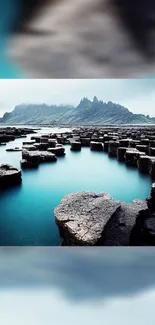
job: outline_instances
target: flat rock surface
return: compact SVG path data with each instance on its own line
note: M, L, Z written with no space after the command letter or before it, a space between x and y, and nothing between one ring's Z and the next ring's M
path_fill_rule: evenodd
M3 165L0 165L0 178L8 176L13 175L19 174L20 172L18 169L10 165L5 164L1 164Z
M52 159L50 160L54 159L52 160L56 159L55 154L52 153L48 151L29 151L25 149L24 148L22 152L23 154L23 158L25 158L29 160L32 160L37 159L41 161L45 159Z
M106 226L104 233L104 243L102 243L106 246L129 246L130 244L130 240L131 232L135 224L136 220L139 215L140 211L148 211L147 202L145 201L140 200L136 200L132 203L126 203L122 202L121 205L121 209L118 211L116 213L109 221Z
M72 193L68 195L61 201L59 205L55 210L56 221L57 225L61 228L60 232L64 234L64 236L70 240L71 244L88 245L95 245L101 238L105 226L114 213L119 209L121 205L119 201L114 201L107 193L96 194L92 192L82 192L78 193Z
M15 183L21 180L21 171L14 167L10 165L6 164L2 164L1 166L0 164L0 186L6 185L10 185Z

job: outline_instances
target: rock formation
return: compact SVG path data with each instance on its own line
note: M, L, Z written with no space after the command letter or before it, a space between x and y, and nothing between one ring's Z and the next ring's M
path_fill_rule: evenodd
M146 245L155 245L155 184L152 185L151 196L146 201L136 200L131 203L126 203L115 200L105 193L98 194L90 192L69 193L60 203L53 213L55 213L56 223L58 226L60 234L63 240L63 245L72 246L94 246L98 245L105 246L128 246L133 245L137 246Z
M5 187L18 184L21 182L21 171L14 167L10 165L6 164L2 164L1 166L0 164L0 187Z
M98 194L90 192L82 192L80 193L73 193L66 196L55 210L56 222L59 228L60 234L64 240L67 245L97 245L102 238L102 236L105 226L109 220L120 207L120 201L115 201L108 195L104 193Z

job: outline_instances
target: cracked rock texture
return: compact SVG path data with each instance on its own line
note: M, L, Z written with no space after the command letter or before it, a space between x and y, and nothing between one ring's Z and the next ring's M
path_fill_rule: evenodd
M90 192L82 192L80 193L73 193L66 196L55 210L56 222L58 226L60 231L60 235L64 238L65 243L68 245L97 245L102 238L102 236L105 226L112 216L120 209L121 203L112 199L109 195L105 193L97 194Z
M70 246L85 246L83 245L92 246L132 246L155 245L155 217L148 205L148 201L134 200L133 203L126 203L115 200L105 193L96 194L91 192L79 192L77 193L72 193L65 196L55 210L56 223L57 223L59 229L60 235L63 239L63 245ZM151 187L154 188L154 183Z
M134 241L134 239L132 235L132 230L135 225L137 219L141 212L142 211L148 212L147 202L145 201L137 200L132 203L126 203L122 202L121 204L121 208L117 211L109 221L106 226L105 228L104 235L103 245L110 246L127 246L131 245Z

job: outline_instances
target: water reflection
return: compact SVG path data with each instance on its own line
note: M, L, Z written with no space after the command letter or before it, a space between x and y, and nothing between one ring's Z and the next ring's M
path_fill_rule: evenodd
M127 324L143 325L148 323L152 325L155 320L154 308L155 294L155 279L154 275L155 261L155 252L154 248L105 248L84 248L80 249L58 248L41 248L8 248L2 248L0 254L0 296L1 300L0 309L1 318L3 325L34 324L56 324L60 325L81 324L101 324L104 322L111 325L115 323L121 325Z

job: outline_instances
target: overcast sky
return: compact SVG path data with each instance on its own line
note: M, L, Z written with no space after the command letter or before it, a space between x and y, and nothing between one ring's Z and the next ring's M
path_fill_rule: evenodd
M152 116L155 116L155 79L78 79L66 79L62 80L56 79L45 79L47 80L39 79L0 79L0 117L7 111L8 112L13 110L14 106L23 103L41 103L43 102L49 104L72 104L77 105L82 97L87 97L92 99L95 94L100 99L104 101L112 101L124 105L131 111L135 113L141 113Z
M155 303L155 279L154 275L155 263L155 252L154 248L149 247L137 247L125 249L121 247L118 249L114 247L108 247L105 251L101 247L83 248L77 248L73 250L68 248L62 249L59 247L30 247L25 248L21 247L0 247L0 319L2 325L80 325L103 325L138 325L155 324L154 301Z
M49 325L53 324L62 325L73 325L71 324L79 325L79 324L83 325L88 324L92 325L96 324L121 325L144 325L149 324L151 325L155 323L154 303L155 299L155 292L154 290L130 297L118 298L112 298L105 300L77 303L70 302L61 294L53 290L10 290L6 291L1 291L0 294L1 301L0 308L1 321L3 325L35 325L33 324L42 325Z

